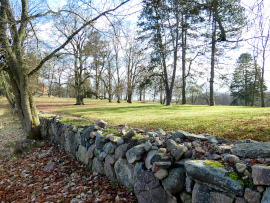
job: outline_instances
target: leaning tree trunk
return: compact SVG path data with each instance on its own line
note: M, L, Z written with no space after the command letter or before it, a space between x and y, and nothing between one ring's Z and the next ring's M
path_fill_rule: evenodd
M15 98L16 109L19 117L24 128L28 134L28 138L33 139L39 139L40 137L40 123L36 107L34 103L33 97L29 89L29 77L22 70L22 74L18 74L15 80L14 74L11 71L7 73L9 73L10 81Z

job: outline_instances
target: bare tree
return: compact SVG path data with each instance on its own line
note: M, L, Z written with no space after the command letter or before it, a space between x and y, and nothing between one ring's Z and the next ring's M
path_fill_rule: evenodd
M261 107L265 107L265 68L266 60L269 56L270 40L270 17L267 12L268 12L265 7L265 2L263 1L256 1L254 5L254 7L252 11L253 15L253 19L252 21L255 28L254 39L252 43L254 60L257 71L258 80L260 84L260 85Z
M23 125L25 130L29 133L30 137L38 137L40 134L40 124L35 104L29 86L29 79L42 68L45 62L53 57L62 49L79 33L85 28L101 17L116 10L130 0L126 0L115 7L102 12L89 20L84 22L78 29L71 33L61 45L53 50L46 56L42 59L38 65L29 70L26 65L24 58L25 54L24 49L24 43L27 36L27 32L33 21L50 14L55 14L55 16L61 13L61 11L55 13L52 9L45 12L38 11L36 14L30 15L28 0L20 0L20 6L16 12L10 5L10 0L0 0L0 45L2 50L1 52L5 57L4 63L1 63L0 68L8 73L11 87L15 97L16 106L19 117Z

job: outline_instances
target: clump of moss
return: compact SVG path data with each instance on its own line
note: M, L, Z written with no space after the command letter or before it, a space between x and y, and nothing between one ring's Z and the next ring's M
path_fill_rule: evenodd
M241 180L241 176L240 178L236 172L230 172L229 175L230 178L236 180L240 185L245 186L249 188L254 189L254 184L252 179L249 179Z
M204 164L209 166L216 167L224 167L224 165L217 161L213 161L209 160L208 161L204 161Z
M120 133L119 129L114 127L108 127L110 128L105 128L103 131L102 136L111 135L109 134L119 135Z
M244 186L245 185L243 181L239 179L239 178L236 172L231 172L230 174L229 172L229 177L232 179L236 180L239 184Z
M18 156L22 154L22 151L18 149L16 149L15 151L14 149L13 156Z
M140 140L145 138L144 135L140 134L137 134L137 133L130 139L136 140Z

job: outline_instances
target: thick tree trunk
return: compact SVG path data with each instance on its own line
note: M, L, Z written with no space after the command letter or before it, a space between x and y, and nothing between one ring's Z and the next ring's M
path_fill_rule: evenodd
M83 95L80 94L76 96L76 105L84 105L84 103L83 99L84 99Z
M31 139L39 139L41 135L40 132L40 123L36 107L34 102L33 97L29 89L29 79L27 75L25 74L20 74L16 81L14 75L10 70L9 75L12 88L12 89L15 94L14 93L15 98L16 108L18 115L24 128L28 134L28 138Z
M128 93L127 96L127 101L128 103L132 103L132 93Z
M214 96L214 77L215 61L216 45L216 22L214 16L213 19L213 27L212 38L211 59L211 65L210 82L210 106L214 106L215 105Z

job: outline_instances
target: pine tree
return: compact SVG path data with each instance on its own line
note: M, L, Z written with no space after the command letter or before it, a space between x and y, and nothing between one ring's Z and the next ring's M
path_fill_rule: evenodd
M233 96L233 100L231 104L232 105L238 105L253 106L256 100L258 100L260 94L259 93L259 89L258 70L257 70L253 59L250 53L242 53L238 59L236 64L236 68L233 74L233 78L230 86L231 96Z

